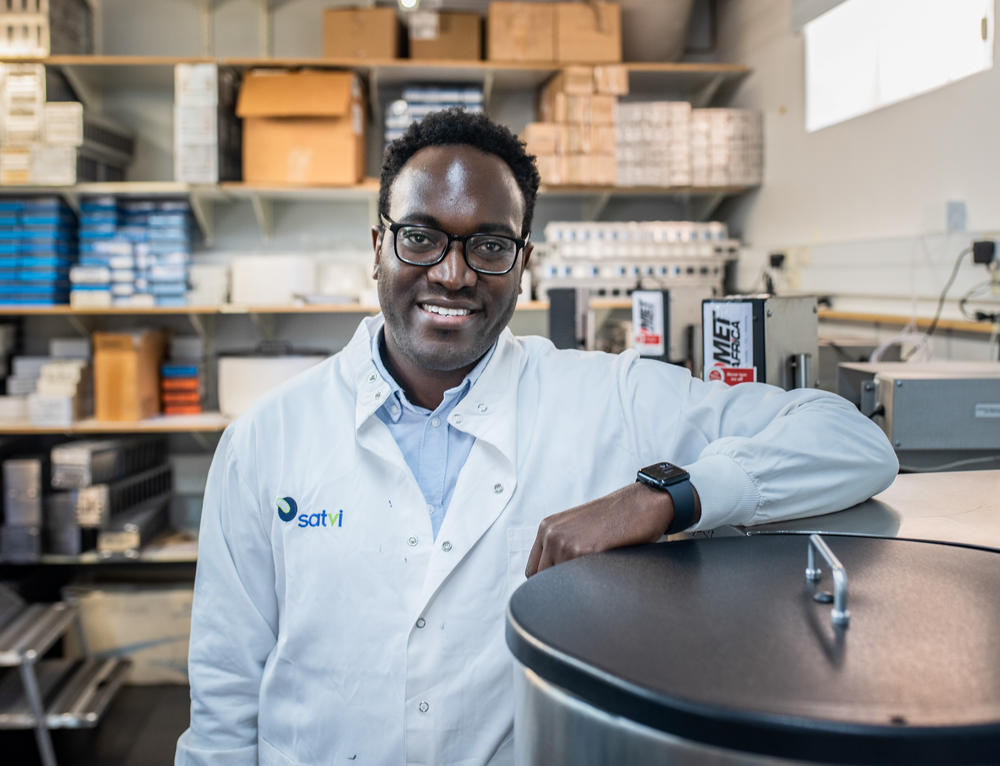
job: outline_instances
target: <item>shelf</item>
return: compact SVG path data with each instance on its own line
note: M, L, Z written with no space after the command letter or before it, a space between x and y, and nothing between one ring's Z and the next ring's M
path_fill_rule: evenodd
M56 659L35 663L39 690L44 701L45 725L48 729L63 728L88 728L96 725L125 679L131 663L127 660L113 659L88 659L84 660ZM0 729L29 729L37 726L37 721L24 695L21 681L16 672L8 672L0 678Z
M841 311L826 309L819 309L818 316L819 320L832 321L857 322L869 324L883 324L903 327L914 321L918 329L928 329L932 323L932 319L927 317L913 318L908 316L861 312ZM993 325L986 322L977 322L966 320L940 319L937 324L937 329L990 335L993 331Z
M117 55L55 55L46 58L30 59L0 58L5 63L37 63L60 68L74 87L83 92L78 94L83 98L92 97L104 90L138 88L174 88L174 66L183 63L216 63L216 58L188 57Z
M71 434L126 433L132 434L203 433L212 433L221 432L231 421L218 413L205 413L200 415L160 416L136 422L99 422L93 419L85 419L66 427L52 426L37 426L30 423L0 423L0 435Z
M17 667L25 661L32 662L42 657L65 632L76 616L76 609L67 603L59 602L48 604L28 604L0 628L0 667Z

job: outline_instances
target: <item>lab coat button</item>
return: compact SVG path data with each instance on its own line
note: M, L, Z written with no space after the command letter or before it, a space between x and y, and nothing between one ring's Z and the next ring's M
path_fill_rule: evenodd
M477 406L477 410L481 413L486 413L488 409L488 406L484 403L480 402Z
M494 493L497 494L501 494L503 491L503 485L500 483L496 483L493 488Z
M415 624L418 629L421 629L425 627L426 623L425 619L421 617L417 619Z
M408 545L412 547L414 547L418 544L419 540L416 536L410 536L407 541Z
M462 415L458 414L454 414L452 417L452 421L455 425L459 425L463 422L463 418Z
M452 549L452 544L448 541L446 541L442 543L442 550L447 553L451 551Z
M431 425L436 428L440 425L440 422L439 418L435 417L431 419Z
M368 382L372 383L376 381L377 379L377 374L373 372L368 377Z
M382 392L380 391L376 391L374 395L375 400L380 400L382 396Z
M424 713L428 712L429 708L429 704L425 701L423 701L419 704L418 708L420 712Z

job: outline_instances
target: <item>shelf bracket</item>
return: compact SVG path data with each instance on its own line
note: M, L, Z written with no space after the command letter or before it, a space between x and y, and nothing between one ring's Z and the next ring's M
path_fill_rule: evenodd
M255 193L250 196L250 200L260 233L262 240L266 242L271 239L273 232L273 204L271 200L263 198L260 194Z
M91 334L90 329L79 317L71 315L67 316L68 322L79 335L85 338L89 338Z
M209 340L209 334L202 319L198 314L190 313L187 317L193 329L203 343L207 343Z
M375 126L380 127L384 130L383 119L383 111L379 95L380 86L379 79L379 71L375 66L369 69L368 83L369 81L369 102L372 114L372 118Z
M35 665L34 660L22 659L19 669L23 686L35 721L35 737L43 766L56 766L57 763L49 731L47 727L46 712L35 674Z
M611 192L605 191L584 199L582 207L582 214L584 219L588 221L596 221L604 211L611 197Z
M262 315L258 313L250 313L249 316L251 322L260 335L263 340L273 340L276 333L276 317L272 314L266 315Z
M271 4L270 0L258 0L258 15L259 35L260 53L263 58L272 58L271 12Z
M207 57L212 56L214 36L214 10L215 0L201 0L201 41L202 53Z
M716 75L699 91L692 100L692 106L695 108L702 108L706 107L712 102L725 79L723 75Z
M209 440L204 433L197 431L191 431L190 434L194 441L204 450L214 449L215 445L211 444Z
M495 73L489 70L485 72L483 84L483 98L484 108L487 112L489 109L491 97L495 81Z
M192 211L201 229L204 239L205 245L212 245L214 237L214 209L208 197L201 194L196 190L192 189L190 196Z
M719 193L706 195L700 199L689 198L686 206L691 220L699 222L708 220L725 198L727 194Z

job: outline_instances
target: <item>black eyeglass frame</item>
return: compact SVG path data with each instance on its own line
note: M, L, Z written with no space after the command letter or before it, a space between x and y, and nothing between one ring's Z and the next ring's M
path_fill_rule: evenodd
M452 242L461 242L463 259L469 268L479 274L491 276L507 275L514 267L518 261L518 257L528 242L528 238L523 239L506 235L479 232L468 235L455 235L438 228L421 224L411 224L394 221L386 215L380 213L380 217L389 224L388 229L393 235L393 252L399 260L409 265L431 267L443 261L451 247ZM467 250L467 241L475 237L498 237L513 241L516 246L515 256L508 268L502 271L494 271L484 270L476 267L470 262ZM409 227L439 232L447 237L447 243L438 257L430 262L415 262L402 257L398 251L398 239L396 235L397 231L404 227Z

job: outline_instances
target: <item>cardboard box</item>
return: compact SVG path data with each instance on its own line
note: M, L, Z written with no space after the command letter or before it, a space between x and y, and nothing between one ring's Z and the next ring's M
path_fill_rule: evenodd
M365 121L359 81L353 73L341 72L258 70L247 74L238 100L237 115L243 119L243 173L245 182L303 185L351 185L360 181L364 174Z
M594 68L594 84L596 93L615 95L627 95L629 91L628 69L622 65L602 65Z
M614 96L596 94L588 96L566 95L566 121L572 123L590 123L606 125L615 124L615 108L616 100Z
M553 91L543 90L539 99L538 111L542 122L551 123L565 123L568 119L568 95L560 91Z
M548 3L520 2L490 2L487 23L487 58L494 61L516 61L551 62L555 60L555 6Z
M188 684L187 663L193 590L190 585L124 585L107 584L96 586L65 586L62 597L78 607L85 641L89 652L104 656L127 657L133 661L128 676L129 684ZM70 631L66 639L66 656L79 657L82 651L75 631Z
M159 414L159 366L165 346L165 336L160 332L152 329L133 332L119 333L96 332L93 336L94 358L95 416L99 421L137 421Z
M565 125L556 123L537 122L528 124L525 129L524 138L528 152L539 157L550 155L563 154L566 150L567 130Z
M558 91L575 95L588 95L595 92L595 85L594 68L585 66L567 66L562 69L550 80L545 85L545 90Z
M323 51L326 58L392 59L401 57L400 44L401 40L400 25L395 8L332 8L324 10L323 29Z
M551 186L556 186L566 184L566 155L536 156L536 164L542 183Z
M621 8L618 3L608 2L555 2L556 20L555 24L556 60L562 62L620 62L622 58L621 31Z
M430 12L422 15L428 17L428 23L411 23L409 30L409 58L414 59L463 60L482 60L482 18L477 13ZM436 25L432 25L429 20L435 16L437 21Z

